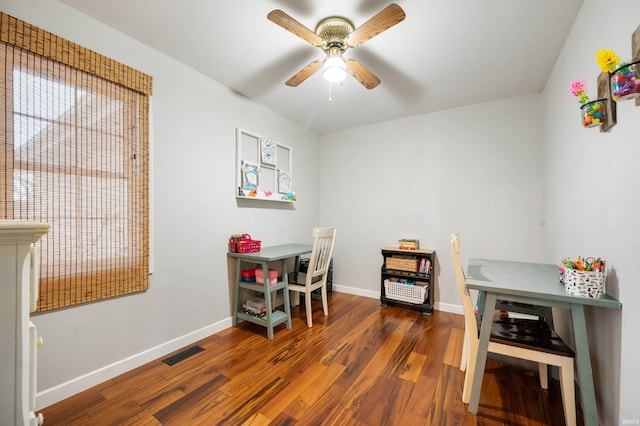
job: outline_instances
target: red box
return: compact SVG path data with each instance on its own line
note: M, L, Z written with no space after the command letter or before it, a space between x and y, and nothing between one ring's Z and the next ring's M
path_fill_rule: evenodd
M277 284L278 280L278 272L279 271L270 269L269 272L269 285L273 286L273 285ZM261 268L256 268L255 270L256 282L258 284L263 284L264 282L264 276L263 269Z
M247 269L242 271L241 273L241 277L242 281L249 282L255 282L256 279L255 268L250 268L252 269Z

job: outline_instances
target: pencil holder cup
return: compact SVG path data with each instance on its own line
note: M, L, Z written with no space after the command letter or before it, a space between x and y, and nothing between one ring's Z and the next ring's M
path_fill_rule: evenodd
M583 104L581 108L582 123L585 128L598 126L602 124L604 120L605 114L605 99L599 99Z
M632 99L640 96L640 61L636 61L630 63L622 64L611 73L610 79L613 99L617 101Z
M605 287L606 273L602 271L584 271L572 269L565 270L563 279L566 292L567 293L572 295L593 298L601 298L606 294Z

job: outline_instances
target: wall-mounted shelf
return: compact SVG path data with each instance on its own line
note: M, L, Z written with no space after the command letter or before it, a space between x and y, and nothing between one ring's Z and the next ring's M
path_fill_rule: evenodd
M245 199L291 203L296 201L295 194L293 190L292 159L292 149L287 146L273 140L242 129L238 127L236 142L236 199Z

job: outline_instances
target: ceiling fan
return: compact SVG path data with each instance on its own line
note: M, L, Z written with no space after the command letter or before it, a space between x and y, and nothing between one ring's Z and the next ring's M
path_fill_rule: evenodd
M338 82L346 77L347 71L359 82L368 89L373 89L380 83L380 79L358 61L354 59L344 59L343 55L347 49L356 47L402 21L406 16L403 10L398 4L392 3L379 12L359 27L355 29L350 21L341 17L330 17L321 21L314 32L281 10L273 10L267 15L268 19L313 45L322 49L326 55L325 60L316 60L308 64L292 77L284 83L295 88L319 69L323 68L323 77L330 82Z

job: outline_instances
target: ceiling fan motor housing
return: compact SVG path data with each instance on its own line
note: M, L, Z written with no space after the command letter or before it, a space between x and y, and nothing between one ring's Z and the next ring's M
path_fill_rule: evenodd
M319 23L316 29L316 33L323 39L324 43L323 50L328 53L330 50L338 48L342 54L347 48L345 38L354 31L354 27L347 19L340 17L331 17L323 20Z

